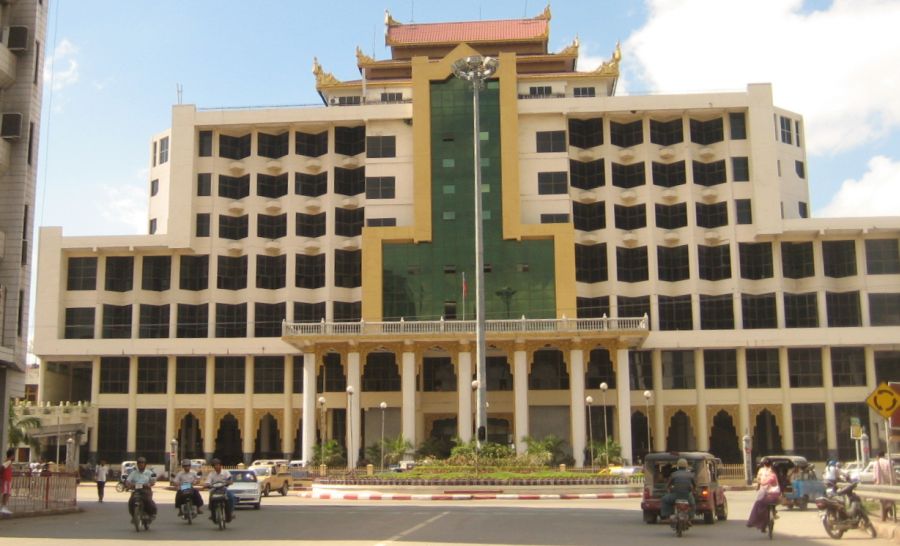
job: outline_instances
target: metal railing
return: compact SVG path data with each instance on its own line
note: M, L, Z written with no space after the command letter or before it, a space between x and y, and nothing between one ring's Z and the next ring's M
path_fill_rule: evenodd
M36 513L69 509L74 509L77 505L76 498L77 486L76 473L54 473L47 475L24 473L14 473L11 485L9 508L15 513Z
M865 485L861 484L856 488L856 493L863 498L900 502L900 485L891 486L889 485Z

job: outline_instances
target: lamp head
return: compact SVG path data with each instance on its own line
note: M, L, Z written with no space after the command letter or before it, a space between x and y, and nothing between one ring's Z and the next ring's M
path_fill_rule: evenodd
M587 396L585 399L586 404L590 406L593 402L594 401L592 396Z
M643 393L644 398L649 401L652 396L652 392L648 390L645 390Z
M385 408L386 410L387 406L386 402L381 402L379 405L380 409L384 410Z
M354 393L354 389L352 385L348 385L346 388L346 393L349 395L353 395Z
M473 390L477 390L479 388L479 384L480 385L478 380L474 380L471 382L471 386Z
M606 382L602 382L599 386L600 390L604 392L605 393L608 389L609 388L607 383Z
M320 396L318 399L318 404L324 406L326 403L326 399L324 396Z

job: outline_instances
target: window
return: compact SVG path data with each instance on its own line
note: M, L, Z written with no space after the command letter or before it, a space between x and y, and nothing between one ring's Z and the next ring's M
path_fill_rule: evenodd
M240 160L250 156L251 146L251 135L249 134L243 136L237 137L226 135L220 135L219 144L219 157L235 160Z
M286 304L283 302L271 304L256 302L254 308L255 313L254 330L254 337L282 337L282 324L286 317Z
M100 362L100 373L99 392L102 394L127 394L129 389L130 361L129 357L101 357Z
M644 351L628 350L629 362L629 386L630 390L653 390L652 362L652 351Z
M659 315L659 328L664 331L669 330L689 330L693 329L692 316L692 304L690 295L676 296L673 297L658 295Z
M723 121L721 117L706 121L691 119L690 124L691 141L698 144L706 146L723 141Z
M211 196L211 173L198 173L197 178L197 196Z
M694 355L693 351L687 350L661 350L663 382L662 388L667 390L690 389L695 389L695 384Z
M396 156L396 136L370 136L366 138L366 150L368 158L390 158Z
M550 96L552 93L552 86L533 86L529 88L529 96L534 97L539 97Z
M231 199L241 199L249 196L250 190L250 175L248 174L241 177L234 177L223 175L219 175L219 184L218 193L219 197Z
M746 120L744 112L733 112L729 114L730 134L731 140L742 140L746 139Z
M574 160L569 160L570 172L571 186L578 189L589 190L604 186L605 184L605 163L603 158L598 160L587 162L582 162Z
M382 92L380 96L381 102L386 103L394 103L403 101L403 97L402 93L398 92Z
M168 162L169 154L169 137L164 137L160 139L159 150L159 163L160 165L164 164Z
M566 132L563 130L559 131L538 131L536 134L536 151L539 153L564 152L566 151Z
M592 231L605 228L605 202L586 203L588 204L577 202L572 202L572 212L574 223L575 230Z
M806 179L805 172L805 167L804 162L795 159L795 171L798 177L802 179Z
M746 354L748 388L779 388L781 383L780 380L780 373L778 349L770 348L753 349L747 348Z
M105 288L107 291L124 292L132 290L133 286L133 280L134 260L132 256L118 257L111 257L106 257Z
M228 290L239 290L247 288L248 256L242 256L234 257L228 256L217 256L217 288Z
M541 195L556 194L566 194L568 190L567 172L563 171L558 172L538 172L538 193Z
M181 289L198 291L207 289L208 281L209 255L201 256L181 256L180 260L179 285Z
M569 119L569 145L583 149L588 149L603 144L603 127L602 118L582 119Z
M576 297L577 318L600 318L606 316L610 316L610 303L609 296L601 296L597 297Z
M257 236L261 238L270 239L278 239L286 236L287 232L287 212L279 215L271 215L259 214L257 217Z
M739 225L743 225L752 224L752 205L750 199L735 199L735 209L736 223Z
M695 184L709 187L710 186L721 184L726 181L725 160L715 161L716 162L707 163L696 161L692 161L693 171L693 180Z
M800 217L803 218L808 218L809 216L808 208L808 204L804 202L798 202L798 212Z
M700 302L700 326L702 330L730 330L734 329L734 321L733 298L731 294L717 295L710 295L700 294L699 298Z
M139 309L139 338L145 339L160 338L169 338L169 321L170 307L168 304L162 305L156 305L140 304Z
M865 361L865 352L863 347L830 347L832 371L832 379L834 387L866 386Z
M697 217L696 221L698 226L709 229L728 225L728 219L727 202L721 202L712 204L696 203L696 213Z
M594 87L575 87L573 90L573 94L575 98L592 97L596 97L596 91Z
M242 338L247 336L247 304L229 304L215 303L216 315L216 323L215 338Z
M876 383L887 382L896 382L900 381L900 351L874 351L875 371Z
M651 143L663 146L669 146L683 142L684 138L683 131L683 123L681 119L676 119L666 122L650 119L650 137Z
M660 281L674 282L689 279L689 259L688 244L674 247L657 246L657 254L658 276Z
M367 177L365 180L365 191L367 199L395 199L395 177L389 176L384 177Z
M177 315L176 336L179 338L206 338L208 335L208 304L203 304L194 305L184 304L178 304L177 309Z
M893 326L900 325L900 293L869 293L869 301L870 323L873 326Z
M814 265L813 246L811 242L792 243L786 242L782 242L781 247L783 274L785 278L799 279L814 276Z
M263 133L258 133L258 156L275 159L287 156L289 148L289 133L285 132L280 134L274 135Z
M313 323L320 322L326 317L326 311L325 302L312 303L302 302L294 302L294 314L293 321L300 323Z
M325 254L311 255L301 254L297 254L295 262L295 283L296 287L313 289L325 286Z
M802 404L791 404L791 410L796 454L805 456L810 460L826 460L826 446L825 442L826 432L825 405L821 403L804 403Z
M710 246L698 245L699 277L704 280L716 281L731 278L730 246L727 244L716 246Z
M142 268L142 290L165 291L170 288L171 280L171 256L144 256Z
M646 206L642 204L631 206L614 205L615 219L615 224L617 229L632 230L646 227Z
M352 288L361 286L361 250L349 251L339 250L335 250L334 278L335 276L334 284L338 287Z
M284 356L256 356L254 359L254 368L253 372L254 380L254 385L253 389L254 393L263 394L279 394L284 392Z
M737 365L736 350L732 349L707 349L703 351L704 367L704 384L706 389L722 389L737 388Z
M350 209L335 208L335 235L350 237L361 235L362 228L364 223L364 208Z
M679 161L672 163L664 163L652 162L652 169L653 184L657 186L669 188L685 184L686 180L685 161Z
M887 274L895 274L900 273L900 247L897 239L880 239L876 240L866 240L865 244L867 271L868 275Z
M632 283L644 281L648 280L648 264L647 247L628 248L620 247L616 247L617 271L617 277L619 281Z
M819 326L817 293L813 292L796 294L788 293L784 294L785 327L790 328L816 328Z
M365 151L366 140L365 135L365 126L359 126L357 127L335 127L335 153L350 156L355 156Z
M366 221L366 227L389 227L397 225L396 218L367 218Z
M295 194L311 197L317 197L327 193L327 172L323 172L316 175L295 172Z
M739 243L739 254L741 274L741 278L753 280L759 280L773 277L773 260L771 243L766 242L762 243Z
M605 242L604 244L588 245L575 244L575 251L576 281L581 282L592 283L605 281L608 279L607 260L607 248Z
M157 154L158 142L153 140L152 145L152 154L151 152L152 165L154 168L157 164Z
M94 338L95 307L87 307L83 308L65 308L65 324L64 339L90 339Z
M67 283L67 290L73 291L80 290L96 290L97 262L97 257L70 257L68 260Z
M316 134L312 134L301 132L295 132L295 154L308 157L320 157L328 152L328 132L324 131Z
M212 131L207 130L203 131L199 131L198 141L198 155L201 157L208 157L212 156L213 139L213 135Z
M260 173L257 176L257 195L263 197L275 199L285 196L288 192L288 188L287 173L275 176Z
M326 212L316 214L312 214L296 213L296 235L298 236L315 238L325 235L326 231Z
M217 394L240 394L245 392L245 358L242 356L216 356L214 366L214 392Z
M357 195L365 192L365 167L361 167L354 169L347 169L336 167L334 169L334 191L339 194L349 196Z
M206 357L200 356L180 356L176 358L176 377L175 394L204 394L206 389Z
M775 294L772 293L758 295L750 294L741 294L743 329L758 329L777 328L776 303Z
M825 275L829 277L838 278L857 275L856 260L855 241L851 240L844 241L822 241L822 252Z
M544 213L540 215L541 224L561 223L565 223L569 222L569 215L565 213Z
M650 317L650 303L649 296L628 297L624 296L617 296L617 307L618 317L632 317L641 318L645 316Z
M627 189L643 185L645 184L645 168L643 162L630 165L623 165L612 162L612 178L614 186Z
M663 229L678 229L687 225L686 202L673 205L669 205L655 204L656 227Z
M795 121L796 144L799 148L801 145L801 134L800 123L799 121Z
M749 162L748 157L731 157L732 165L732 180L735 182L742 182L750 180L749 167Z
M151 180L150 187L150 195L155 197L158 193L159 189L159 180L157 179L153 179L155 180Z
M336 322L357 322L361 320L361 302L349 302L333 301L333 320Z
M126 339L131 337L132 311L131 305L115 305L103 304L102 332L102 339Z
M249 231L249 215L245 215L237 217L225 215L219 215L219 227L218 234L220 238L234 240L240 240L248 237Z
M791 119L790 119L781 115L780 120L780 136L783 143L789 144L793 144L792 130L792 126Z
M829 327L852 327L861 326L861 321L859 295L857 291L839 293L835 292L826 292L826 305Z
M643 141L643 125L641 120L628 123L624 123L610 122L610 140L613 145L625 148L641 144Z
M157 232L157 219L153 218L149 220L148 232L151 236Z
M200 213L196 215L195 236L198 237L210 237L210 227L211 219L209 213Z
M789 378L790 388L796 388L823 387L821 348L788 348L787 354L788 358Z
M167 389L167 379L168 359L164 356L159 357L139 357L137 369L137 394L165 394Z
M286 284L285 278L286 274L286 255L273 256L265 255L256 255L256 287L262 289L277 289L284 288Z

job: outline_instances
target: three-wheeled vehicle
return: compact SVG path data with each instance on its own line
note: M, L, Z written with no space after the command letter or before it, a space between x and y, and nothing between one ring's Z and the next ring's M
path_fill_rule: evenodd
M702 515L705 523L712 524L717 517L721 522L728 518L728 508L724 490L719 481L719 475L721 460L706 452L657 452L648 454L644 461L644 486L641 504L644 522L650 524L656 522L659 516L662 496L666 494L666 483L671 473L675 471L678 458L684 458L688 462L688 466L694 473L698 491L695 498L695 512L698 516Z
M815 471L815 465L808 462L805 457L793 455L770 455L760 458L759 464L766 460L771 461L779 481L782 492L782 505L791 510L795 507L805 511L810 501L825 494L824 484L819 480Z

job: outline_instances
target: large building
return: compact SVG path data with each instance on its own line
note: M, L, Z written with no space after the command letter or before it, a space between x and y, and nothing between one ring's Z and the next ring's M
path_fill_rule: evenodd
M28 315L32 258L31 254L43 78L43 49L49 0L0 1L0 28L3 32L0 47L0 445L5 446L10 398L24 396L28 327Z
M42 228L35 350L42 360L42 401L91 401L88 456L119 460L139 453L160 460L176 438L181 456L221 457L228 462L272 455L310 459L318 441L335 438L348 447L355 462L382 434L436 446L473 437L473 384L476 367L473 89L451 72L454 61L473 55L495 56L499 66L479 94L485 295L488 438L524 449L523 437L561 436L577 465L584 464L587 443L609 434L632 460L652 449L710 449L729 462L741 458L741 437L749 433L756 453L793 452L820 459L831 453L851 454L850 418L861 419L878 447L880 422L863 401L880 380L900 380L900 218L810 219L803 118L773 104L771 86L754 84L739 92L679 95L615 96L621 51L594 71L577 71L578 41L558 52L548 52L550 9L532 19L425 24L384 23L392 58L376 60L357 50L358 80L341 80L314 61L313 70L324 107L221 110L174 106L171 129L152 138L148 236L64 237L61 228Z

